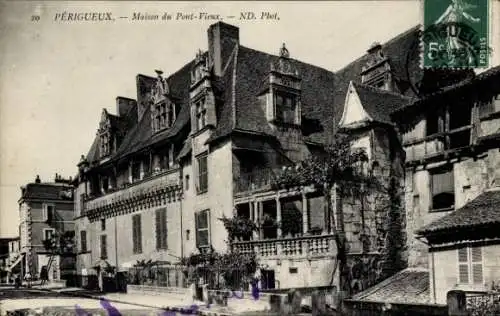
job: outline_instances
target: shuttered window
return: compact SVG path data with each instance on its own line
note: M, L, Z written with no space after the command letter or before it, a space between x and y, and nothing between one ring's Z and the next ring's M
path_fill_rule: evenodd
M196 233L196 244L198 248L210 247L210 221L209 210L205 210L200 212L196 213L195 217Z
M458 249L458 282L461 284L481 284L483 281L482 251L482 247L465 247Z
M156 249L158 250L163 249L167 249L167 227L166 208L164 208L156 210L155 219L155 223L156 243Z
M101 259L107 259L107 236L105 235L101 235L100 238L100 245Z
M132 217L132 229L133 249L133 253L136 254L142 253L142 241L141 220L141 216L142 215L138 214Z

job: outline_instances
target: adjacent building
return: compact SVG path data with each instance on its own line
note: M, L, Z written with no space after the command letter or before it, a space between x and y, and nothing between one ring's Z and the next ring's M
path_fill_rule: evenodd
M49 280L58 280L67 275L71 275L75 273L74 269L75 259L70 257L52 256L52 252L45 246L44 241L51 239L54 234L61 235L66 232L74 231L74 224L73 219L74 215L73 186L70 179L64 179L60 176L56 174L55 178L53 182L44 182L37 176L35 182L27 184L21 188L21 196L18 201L19 207L20 223L19 227L20 247L20 257L19 261L22 266L21 271L29 271L33 277L40 276L43 267L47 267Z
M260 227L251 240L233 242L233 247L242 251L253 251L267 268L260 270L263 288L285 288L311 286L338 285L339 272L335 268L336 250L331 220L325 217L321 195L313 190L304 189L281 191L271 189L271 180L281 168L321 152L339 130L355 134L358 140L354 146L366 148L373 167L383 180L394 185L393 193L367 197L367 201L337 200L335 210L339 230L345 232L349 247L349 264L347 273L353 280L347 291L361 291L383 276L382 271L393 264L389 249L395 247L386 243L388 210L403 209L403 204L396 193L404 188L404 155L389 113L408 104L416 97L417 86L433 91L436 77L425 76L419 67L418 28L413 28L382 45L375 43L366 54L339 71L334 72L293 59L285 45L277 43L278 55L261 52L244 46L240 42L238 27L219 22L208 29L208 52L197 52L195 58L174 73L166 76L158 69L156 78L143 75L136 76L137 100L117 97L115 115L103 109L96 137L87 155L83 156L79 164L79 181L76 197L76 219L79 244L78 269L82 274L93 273L92 268L105 262L114 267L129 267L141 259L172 263L189 254L214 249L221 251L227 250L227 235L220 217L238 215L253 219ZM277 223L298 218L300 230L284 231ZM399 210L399 226L395 234L402 233L402 214ZM367 274L357 272L362 267L370 267ZM455 81L464 75L458 72Z
M19 237L13 237L9 238L0 238L0 283L8 283L10 280L12 275L20 272L20 268L19 261L20 263L19 246Z

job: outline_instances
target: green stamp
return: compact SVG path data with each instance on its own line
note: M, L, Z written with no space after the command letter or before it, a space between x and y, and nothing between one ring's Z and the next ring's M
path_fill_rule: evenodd
M422 40L423 42L423 64L424 68L477 68L488 67L489 55L489 39L488 35L489 29L489 15L488 0L424 0L424 28Z

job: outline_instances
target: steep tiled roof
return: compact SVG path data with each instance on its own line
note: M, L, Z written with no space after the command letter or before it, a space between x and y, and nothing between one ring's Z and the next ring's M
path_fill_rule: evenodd
M22 199L31 199L54 200L69 200L64 196L60 192L67 191L73 187L67 185L56 183L31 183L26 185L26 186L22 191Z
M223 89L221 96L217 103L216 110L217 126L210 137L206 142L210 142L229 135L234 127L235 103L236 73L238 58L239 48L237 45L233 54L232 54L218 83L219 89Z
M452 231L486 225L499 225L496 227L500 227L500 190L492 190L484 192L461 208L433 222L419 230L418 233L422 235L426 235L438 232Z
M364 108L370 116L370 117L379 122L387 123L391 124L390 113L399 108L406 105L411 102L411 98L392 92L380 89L360 83L353 83L362 104Z
M414 102L409 103L404 107L399 108L392 113L392 116L396 118L398 116L405 115L410 112L406 111L410 108L415 108L424 103L431 105L431 103L425 102L434 97L468 87L471 89L474 89L474 84L490 80L496 77L500 76L500 65L491 68L477 75L469 76L465 77L465 79L438 89L419 98L414 100ZM468 93L468 91L464 90L464 93Z
M224 69L222 77L213 79L213 85L216 92L216 107L217 127L208 141L210 142L230 134L235 130L275 136L266 119L265 109L259 105L258 96L262 91L263 85L270 71L270 65L278 60L278 56L257 51L237 44ZM361 70L369 58L366 54L338 71L334 72L292 59L292 63L297 69L302 80L302 93L301 97L303 130L304 140L316 143L330 142L336 129L336 125L342 114L347 88L350 81L361 81ZM126 132L116 153L110 158L117 159L155 143L165 140L177 134L186 127L190 120L189 94L190 74L194 61L191 61L167 79L171 92L181 109L172 128L153 135L151 129L151 120L148 108L137 123L137 107L127 115L127 119L110 115L113 125L126 126ZM397 91L406 96L413 96L408 81L418 81L421 72L418 66L418 46L414 49L415 43L418 43L418 26L382 45L383 53L388 57ZM370 110L379 119L387 121L387 114L398 106L403 99L389 93L375 92L366 87L359 86ZM96 138L86 158L91 162L98 159L98 139ZM134 116L134 120L128 119L129 115Z
M429 272L425 270L413 269L407 269L402 271L366 290L353 296L349 301L379 303L404 304L426 304L430 303L429 281Z
M155 134L152 134L150 108L146 107L140 121L137 123L137 107L132 107L127 116L123 118L115 115L108 114L112 124L121 130L125 129L124 137L121 142L119 147L110 159L117 159L155 143L169 138L177 134L189 123L190 119L189 91L190 81L190 72L194 61L191 61L179 70L167 78L171 97L180 108L179 112L173 126L170 128ZM92 162L97 161L99 157L98 147L99 139L95 138L87 157L87 161Z
M262 85L262 81L266 79L270 71L270 65L277 62L279 57L240 46L236 82L236 128L243 130L249 130L273 135L266 120L264 109L258 105L257 96ZM302 85L301 108L302 115L306 120L313 121L320 127L320 131L305 136L312 140L321 141L326 141L332 132L333 127L332 116L332 106L334 102L334 94L335 76L333 72L292 59L293 66L298 70Z

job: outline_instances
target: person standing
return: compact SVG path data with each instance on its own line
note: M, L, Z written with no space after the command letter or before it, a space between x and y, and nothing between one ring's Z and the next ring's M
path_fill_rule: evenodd
M25 280L27 283L27 287L30 288L31 288L31 283L32 277L29 271L25 274Z

